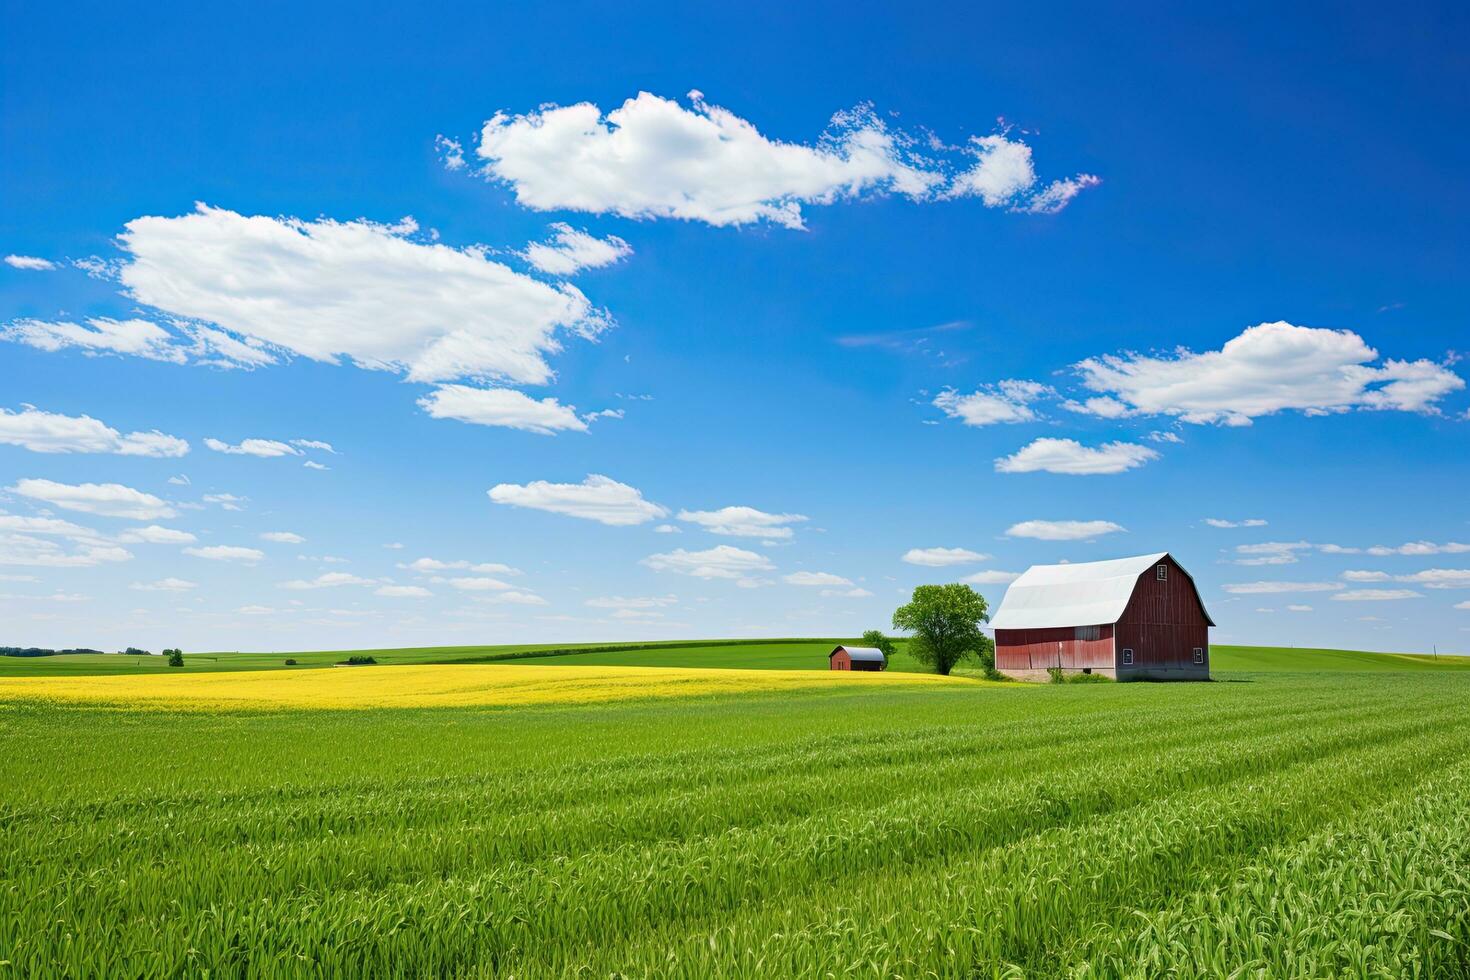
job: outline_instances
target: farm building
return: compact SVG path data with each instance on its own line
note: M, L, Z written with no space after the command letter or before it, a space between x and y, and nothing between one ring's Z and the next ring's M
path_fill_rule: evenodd
M886 657L878 648L838 645L829 655L829 669L834 670L861 671L880 671L886 669L887 664Z
M1120 679L1209 679L1208 628L1214 625L1190 576L1167 552L1098 562L1032 566L1011 585L991 623L995 632L996 666L1001 672L1024 679L1046 679L1050 667L1069 672L1100 673Z

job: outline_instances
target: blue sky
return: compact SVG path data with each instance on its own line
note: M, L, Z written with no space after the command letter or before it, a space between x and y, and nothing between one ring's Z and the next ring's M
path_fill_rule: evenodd
M293 4L251 14L159 5L148 13L9 6L0 73L0 607L9 644L253 649L755 635L836 635L882 626L914 584L967 578L997 604L1008 576L1032 564L1169 550L1196 575L1222 641L1470 651L1470 398L1465 389L1470 144L1464 9L1264 6L1205 16L1160 5L1104 15L1086 7L867 10L801 5L741 10L468 7L401 14Z

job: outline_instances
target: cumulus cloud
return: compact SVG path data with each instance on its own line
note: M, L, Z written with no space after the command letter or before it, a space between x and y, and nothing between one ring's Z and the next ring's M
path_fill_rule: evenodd
M1205 523L1209 526L1217 528L1227 529L1266 526L1268 521L1261 519L1230 520L1214 518L1206 518Z
M50 271L58 267L55 262L39 257L12 254L4 256L4 262L13 268L30 271Z
M243 546L214 545L201 547L187 547L183 549L183 553L204 559L218 561L238 561L250 563L262 560L265 556L263 552L257 549Z
M1020 577L1020 573L997 570L987 570L974 573L965 577L961 581L967 583L985 585L1007 585Z
M1074 440L1043 437L1035 440L1010 456L996 458L994 466L996 471L1008 473L1044 472L1073 475L1100 475L1120 473L1138 467L1159 456L1155 450L1136 444L1115 441L1095 447L1087 447Z
M1223 588L1226 593L1249 595L1312 592L1328 592L1343 589L1341 583L1330 582L1256 581L1252 582L1225 584Z
M156 496L116 483L99 484L89 483L70 485L44 479L22 479L8 489L13 493L67 510L144 521L177 516L174 507Z
M120 455L168 458L183 456L189 451L188 441L155 430L124 434L89 416L71 416L43 411L31 406L25 406L19 413L0 408L0 444L16 445L40 453L108 453Z
M91 567L106 563L128 561L134 556L125 549L111 544L75 539L68 547L48 538L25 534L0 532L0 565L64 568Z
M1432 589L1449 589L1470 588L1470 569L1431 568L1414 573L1394 576L1394 581L1417 584Z
M655 554L641 560L642 564L656 571L667 571L703 579L729 579L755 584L754 573L770 569L774 567L764 555L727 545L720 545L707 550L691 551L681 548L665 553Z
M1356 589L1336 593L1331 598L1336 601L1394 601L1422 597L1421 593L1406 589Z
M214 438L207 438L203 440L206 447L217 452L235 455L247 455L265 458L302 455L302 451L285 442L258 438L248 438L237 444L230 444Z
M466 570L481 574L498 574L517 575L521 574L520 570L502 563L473 563L467 560L455 560L447 561L424 557L408 563L400 563L398 567L421 574L427 574L452 570Z
M1056 521L1036 520L1028 520L1013 525L1004 533L1008 536L1056 541L1079 540L1094 538L1110 533L1123 532L1125 528L1113 522L1102 520L1081 521L1071 520Z
M1341 577L1346 581L1355 582L1372 582L1389 581L1392 577L1387 572L1372 570L1348 570L1343 572Z
M241 511L247 498L240 497L229 493L204 494L202 500L206 503L214 504L228 511Z
M622 610L642 610L660 608L678 604L678 598L671 594L659 596L646 596L630 597L616 596L596 597L585 601L585 605L594 608Z
M1236 546L1236 553L1242 556L1233 560L1232 563L1243 566L1259 566L1293 564L1298 561L1297 552L1311 550L1314 546L1307 541L1287 542L1270 541Z
M1454 554L1470 552L1470 544L1459 542L1438 543L1427 541L1415 541L1396 546L1387 546L1377 545L1364 549L1364 553L1376 556L1400 555L1407 556L1428 556L1442 554Z
M244 350L214 346L213 353L226 360L268 359L271 351L282 351L332 364L345 358L362 368L405 372L410 380L429 382L490 378L539 385L552 377L544 356L559 349L562 331L592 336L606 325L606 318L572 285L550 285L493 260L483 247L458 248L416 239L417 226L410 218L396 225L250 216L201 204L194 213L176 217L145 216L129 221L118 241L126 256L118 268L118 279L134 299L187 322L209 324L244 340ZM167 346L171 335L151 323L152 332L137 338L134 347L169 351L169 360L187 360L183 348Z
M602 239L564 223L555 223L551 225L552 237L548 242L529 244L522 255L533 267L546 274L556 276L569 276L583 269L604 267L615 263L632 254L633 250L627 242L615 235Z
M844 577L832 573L820 572L800 571L785 575L781 578L788 584L807 587L825 586L829 587L840 586L853 586L852 581Z
M401 598L422 598L431 597L432 593L424 587L408 585L384 585L375 590L374 594L379 596Z
M968 395L948 388L935 397L932 403L949 417L958 419L968 426L982 426L1000 423L1017 423L1037 420L1038 416L1031 404L1040 399L1055 393L1050 387L1033 381L1003 380L994 385L984 385Z
M281 531L275 531L271 532L264 532L259 536L264 540L277 543L292 544L299 544L303 543L307 540L302 536L293 532Z
M591 520L614 526L631 526L668 516L667 508L644 499L640 491L602 475L591 474L580 484L561 484L535 480L527 485L499 484L486 492L494 503L540 510Z
M537 400L517 390L505 388L479 388L456 384L440 386L417 401L419 406L432 418L453 419L474 424L512 428L544 435L552 435L559 431L588 431L587 421L577 415L575 407L561 404L553 396Z
M371 586L377 584L372 580L344 572L333 572L322 574L313 579L307 580L298 579L279 583L278 587L297 591L348 586Z
M1099 406L1116 406L1128 414L1175 416L1186 422L1249 425L1255 418L1290 410L1316 415L1346 411L1354 408L1424 412L1436 410L1436 403L1447 394L1464 388L1464 381L1446 366L1427 360L1386 360L1374 367L1380 355L1352 331L1296 326L1283 321L1249 327L1218 350L1198 353L1180 347L1172 355L1156 356L1127 353L1087 359L1076 365L1085 387L1104 394Z
M510 584L491 577L477 576L453 577L447 580L448 584L461 591L479 592L507 590L513 588Z
M135 582L129 587L135 590L144 591L184 592L197 588L197 583L175 577L167 577L151 582Z
M68 321L15 320L0 328L0 338L50 352L75 347L89 354L121 354L174 363L184 363L189 359L186 350L174 344L174 335L153 322L141 319L116 320L101 317L87 319L86 326Z
M931 567L940 567L978 562L987 559L991 556L963 548L934 547L909 549L900 560L910 564Z
M727 536L748 537L758 537L770 540L786 540L793 536L793 529L788 525L808 521L807 516L799 514L774 514L743 506L729 506L709 511L680 510L677 516L680 520L698 525L711 533Z
M476 601L490 603L543 606L548 605L548 601L541 596L530 592L511 589L486 596L475 597Z
M198 539L193 533L157 525L150 525L125 531L118 535L117 541L131 543L170 544L192 544Z
M534 209L611 213L633 218L676 218L722 226L770 222L790 228L803 228L802 207L896 192L915 200L973 196L994 207L1039 211L1057 211L1094 178L1079 176L1075 190L1060 182L1038 190L1029 145L1001 134L979 137L947 159L926 158L916 151L917 140L890 127L867 105L835 115L828 129L814 145L771 140L745 119L706 102L700 93L690 92L690 107L643 91L605 115L596 105L548 106L520 116L499 112L484 124L476 150L484 177L509 185L520 205Z
M824 589L819 592L820 596L824 598L857 598L870 597L874 594L866 589L859 587L855 587L847 589Z

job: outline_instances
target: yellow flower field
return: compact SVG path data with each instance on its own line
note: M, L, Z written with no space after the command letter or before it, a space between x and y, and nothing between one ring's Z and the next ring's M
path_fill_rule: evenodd
M588 703L635 699L816 689L976 684L980 681L923 674L685 668L487 664L354 667L292 671L260 671L138 676L122 675L0 678L0 701L38 701L177 710L250 709L351 709L385 707L504 706Z

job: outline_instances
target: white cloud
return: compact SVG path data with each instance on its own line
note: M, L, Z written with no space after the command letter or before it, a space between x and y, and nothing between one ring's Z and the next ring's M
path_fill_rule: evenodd
M846 578L835 574L823 572L799 571L782 576L783 581L791 585L808 587L825 586L829 587L842 586L852 586L853 582Z
M559 484L546 481L534 481L526 485L500 484L486 492L494 503L540 510L591 520L614 526L632 526L667 516L667 508L644 499L639 490L598 474L591 474L580 484Z
M330 468L318 462L310 460L307 461L303 462L303 467L314 470L323 471Z
M1226 584L1222 587L1224 591L1231 594L1269 594L1336 591L1344 588L1340 583L1326 582L1257 581L1253 582Z
M260 535L261 539L271 542L289 544L299 544L303 543L307 540L302 536L293 532L279 531L265 532Z
M463 591L481 592L488 591L511 590L512 585L490 577L477 577L457 577L449 579L448 583L454 588Z
M1261 519L1227 520L1215 518L1206 518L1205 523L1212 527L1226 529L1266 526L1268 521Z
M1236 546L1236 552L1247 557L1235 558L1233 564L1244 566L1262 566L1292 564L1298 561L1297 552L1311 550L1314 546L1307 541L1289 542L1276 542L1272 541Z
M474 424L505 427L547 435L562 431L588 431L587 423L577 414L574 406L563 405L554 397L537 400L517 390L505 388L478 388L462 385L442 385L418 400L418 404L431 418L452 419Z
M543 606L548 604L547 600L537 594L524 591L510 590L483 597L476 597L477 602Z
M185 592L197 588L197 583L175 577L167 577L151 582L135 582L129 587L135 590L144 591Z
M808 521L807 516L799 514L774 514L743 506L729 506L711 511L699 511L681 510L677 515L680 520L695 524L712 533L725 536L752 537L774 540L789 540L795 532L787 525Z
M1035 401L1055 393L1050 387L1033 381L1005 380L993 385L984 385L972 393L963 395L952 389L945 390L934 398L932 404L943 411L948 417L960 419L966 426L982 426L999 423L1017 423L1037 420L1038 416L1031 406Z
M22 270L35 271L49 271L57 268L56 263L46 259L38 257L11 254L4 257L4 262L14 268Z
M465 560L444 561L424 556L409 563L400 563L398 567L421 574L452 570L466 570L481 574L496 574L517 575L521 574L520 570L501 563L475 563Z
M203 494L202 500L206 503L215 504L228 511L241 511L247 499L228 493Z
M630 597L616 596L598 597L586 600L585 605L594 608L626 610L654 609L678 604L678 598L671 594L659 596L650 596Z
M282 441L256 438L247 438L235 446L214 438L207 438L203 440L206 447L217 452L236 455L247 455L265 458L302 455L302 451Z
M965 577L961 581L967 583L985 585L1007 585L1019 577L1021 573L996 570L987 570L974 573Z
M1288 611L1297 612L1309 612L1313 610L1313 606L1302 604L1291 604L1286 607Z
M30 534L53 535L79 541L98 543L104 541L104 536L93 530L58 518L14 515L0 513L0 530L19 532Z
M995 471L1008 473L1043 472L1074 475L1091 475L1114 474L1138 467L1159 456L1155 450L1136 444L1120 442L1107 443L1095 448L1084 446L1074 440L1044 437L1035 440L1012 455L995 459Z
M1394 576L1394 581L1417 584L1433 589L1447 589L1470 588L1470 569L1457 569L1431 568L1414 573Z
M1181 444L1185 441L1178 434L1172 431L1162 430L1156 430L1147 434L1146 438L1151 441L1157 443Z
M1470 552L1470 544L1458 542L1449 542L1441 544L1427 541L1416 541L1397 546L1374 546L1364 549L1365 553L1377 556L1399 555L1410 556L1427 556L1441 554L1454 554Z
M1338 601L1393 601L1421 597L1421 593L1406 589L1359 589L1345 591L1334 594L1331 598Z
M1382 571L1366 570L1347 570L1342 573L1342 578L1347 581L1354 582L1372 582L1389 581L1392 577L1387 573Z
M1061 211L1083 190L1097 186L1101 183L1100 178L1090 174L1079 174L1072 178L1058 179L1053 181L1023 204L1020 209L1030 213L1051 214Z
M134 557L125 549L115 545L77 541L70 550L54 541L25 534L0 533L0 565L65 568L72 567L92 567L105 563L126 561Z
M306 449L320 450L335 455L339 454L330 443L321 440L299 439L291 439L290 444L299 448Z
M187 547L183 549L183 553L204 559L218 561L241 561L250 563L262 560L265 556L262 551L249 547L222 545L199 547Z
M404 585L385 585L375 590L374 594L382 597L422 598L431 597L432 593L427 589L420 586Z
M249 615L269 615L276 614L278 610L262 605L248 605L237 608L236 612L240 614Z
M552 286L492 260L484 247L457 248L413 239L418 227L410 218L392 226L363 221L304 220L245 215L201 204L194 213L176 217L143 216L128 223L118 242L126 254L117 276L135 300L187 320L213 324L246 340L243 350L212 345L212 353L223 359L258 363L276 349L332 364L344 357L365 369L405 371L410 380L432 382L471 378L494 378L542 384L552 377L544 356L559 349L559 330L593 336L607 321L574 286ZM164 347L170 335L151 325L163 337L149 336L153 345L169 351L171 360L187 359L182 347ZM206 345L209 338L195 331L196 346Z
M180 474L167 478L167 482L172 485L189 486L191 482L187 475L181 474Z
M135 543L168 544L192 544L198 539L193 533L157 525L151 525L126 531L118 535L118 540L122 542Z
M8 489L14 493L68 510L143 521L176 516L176 511L170 504L153 495L115 483L101 484L87 483L71 485L44 479L22 479Z
M1017 523L1008 528L1005 534L1010 537L1020 537L1054 541L1080 540L1098 537L1109 533L1124 532L1125 528L1113 522L1102 520L1081 521L1069 520L1057 521L1031 520Z
M187 441L156 431L123 434L94 418L85 415L76 417L42 411L27 405L20 413L0 408L0 444L16 445L40 453L109 453L128 456L177 457L185 455L190 449Z
M1084 176L1037 191L1028 145L999 134L977 138L950 160L926 159L915 152L916 140L887 126L869 106L838 114L814 146L770 140L751 123L690 93L691 108L644 91L605 115L592 103L545 107L522 116L497 113L483 125L477 150L485 177L510 185L520 205L537 210L571 210L636 218L673 218L726 226L768 221L790 228L803 228L802 206L897 192L916 200L976 195L988 206L1037 211L1056 211L1094 178Z
M67 321L51 322L32 319L22 319L10 322L0 329L0 338L51 352L74 347L90 354L124 354L173 363L186 363L188 353L173 344L174 336L153 322L141 319L117 320L106 318L89 318L86 326Z
M653 529L656 533L665 534L673 534L682 533L682 529L672 524L660 524Z
M963 548L933 547L935 548L912 548L904 554L901 560L909 564L932 567L940 567L984 561L991 556Z
M1131 413L1176 416L1185 422L1248 425L1256 418L1291 409L1317 415L1356 408L1430 412L1441 397L1464 387L1464 381L1447 367L1427 360L1407 361L1388 359L1375 368L1379 354L1352 331L1302 327L1277 321L1248 328L1217 351L1197 353L1181 348L1166 357L1127 353L1087 359L1076 365L1085 386L1119 402Z
M847 589L822 589L819 595L824 598L859 598L870 597L874 594L866 589L859 587L854 587Z
M549 242L529 244L522 255L533 267L546 274L556 276L569 276L582 269L604 267L615 263L632 254L632 247L620 237L612 236L602 239L559 222L550 225L553 235Z
M1458 603L1456 603L1453 608L1458 609L1470 610L1470 600L1469 600Z
M332 572L322 574L311 580L304 580L298 579L279 583L278 587L293 590L311 590L325 588L333 588L347 586L371 586L377 584L372 580L344 572Z
M752 573L768 570L774 567L765 556L728 545L720 545L703 551L690 551L680 548L667 553L655 554L641 560L642 564L656 571L667 571L703 579L728 579L756 583Z

